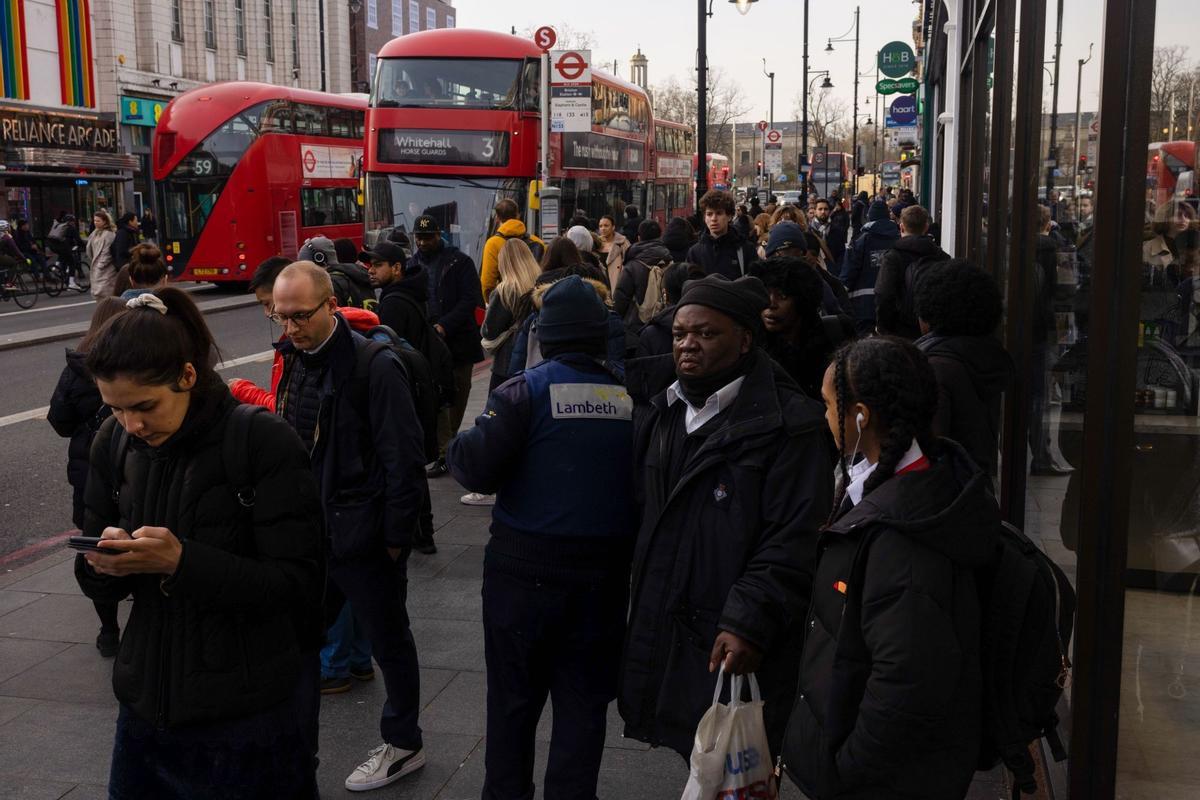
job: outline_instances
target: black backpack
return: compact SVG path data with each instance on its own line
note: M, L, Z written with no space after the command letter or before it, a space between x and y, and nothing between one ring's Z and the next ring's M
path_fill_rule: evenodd
M980 597L983 692L983 738L978 769L987 770L1002 761L1013 775L1013 797L1037 792L1035 765L1028 746L1045 736L1055 761L1063 761L1067 755L1057 731L1059 720L1055 709L1064 689L1071 685L1071 665L1068 648L1073 629L1077 597L1065 573L1020 530L1005 522L997 529L994 560L976 573Z
M529 248L536 261L540 264L542 260L545 250L544 245L539 241L535 240L526 232L519 236L510 236L500 233L496 234L506 241L515 238L525 242Z
M336 263L327 265L326 269L330 276L339 306L366 309L370 309L374 307L377 301L366 270L360 266Z
M421 318L424 331L424 342L407 342L425 357L435 388L440 408L451 406L454 402L456 393L453 372L454 366L452 354L446 342L429 323L424 306L407 293L400 292L395 294L409 305ZM397 340L404 341L403 337L396 335Z
M904 293L900 303L901 319L908 321L915 327L917 323L917 316L915 306L915 292L921 277L921 273L927 266L947 260L950 256L940 251L934 254L917 258L906 266L904 276Z
M436 460L438 453L436 434L438 413L440 408L439 395L429 362L419 350L388 326L378 324L364 334L369 341L365 347L358 348L351 383L355 395L355 408L364 409L369 378L369 369L372 359L382 350L391 350L398 357L411 393L415 410L422 429L425 454L428 461Z

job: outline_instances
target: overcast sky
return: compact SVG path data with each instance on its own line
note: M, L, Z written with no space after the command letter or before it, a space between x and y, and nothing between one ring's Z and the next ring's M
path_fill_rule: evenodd
M455 0L457 26L505 31L548 24L592 33L596 42L592 62L599 64L617 59L620 76L629 79L629 58L639 47L649 60L650 85L659 84L673 74L682 84L691 80L695 66L697 27L696 0L612 0L586 5L560 0ZM799 96L802 79L803 3L799 0L758 0L745 17L727 0L715 0L708 26L709 67L720 67L736 79L752 108L746 119L766 119L769 101L769 80L763 73L762 57L767 57L767 69L775 72L775 119L791 118L794 98ZM834 53L824 52L827 37L853 36L854 4L817 0L810 5L810 70L831 70L835 94L851 101L854 75L854 42L836 43ZM861 80L859 92L860 109L874 113L863 104L864 98L874 96L875 51L888 42L899 39L912 44L912 22L920 7L906 0L862 0L860 72L872 72Z

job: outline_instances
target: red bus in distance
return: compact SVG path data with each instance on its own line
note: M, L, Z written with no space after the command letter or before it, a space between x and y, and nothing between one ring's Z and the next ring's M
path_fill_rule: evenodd
M653 191L648 199L648 207L645 211L644 217L654 219L664 228L672 217L691 217L695 208L695 193L696 159L694 130L690 126L677 122L655 118L651 152L651 170L654 176Z
M1196 143L1192 141L1155 142L1149 145L1147 163L1147 192L1155 207L1174 199L1195 201L1198 190L1195 179Z
M198 88L176 97L166 107L153 134L153 170L160 211L160 245L175 280L247 282L260 262L273 255L294 257L304 241L311 236L348 237L361 245L362 215L357 194L358 164L361 158L366 100L360 96L343 96L250 82L224 82Z
M484 243L493 230L493 206L505 196L517 202L530 229L536 216L535 180L540 152L540 49L530 40L491 31L444 29L411 34L392 40L379 51L377 75L367 116L364 168L366 175L366 243L408 232L417 216L428 213L439 220L447 240L478 263ZM626 205L634 204L644 213L653 175L648 164L652 125L648 98L641 88L593 69L590 131L550 134L550 183L561 190L560 224L565 226L577 209L594 221L602 214L613 214L619 225Z
M731 187L729 158L721 154L709 153L706 157L706 164L708 179L708 187L712 189L728 191Z

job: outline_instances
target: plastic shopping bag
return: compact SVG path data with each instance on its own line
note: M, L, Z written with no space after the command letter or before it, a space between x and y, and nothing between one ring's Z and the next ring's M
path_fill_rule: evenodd
M769 800L777 794L763 718L763 705L755 675L730 677L730 702L726 705L719 702L725 679L723 664L717 680L712 705L699 722L690 763L690 777L680 800ZM750 684L751 702L742 701L743 679Z

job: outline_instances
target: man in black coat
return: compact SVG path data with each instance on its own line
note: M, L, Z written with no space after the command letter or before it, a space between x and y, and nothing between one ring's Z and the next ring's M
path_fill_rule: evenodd
M452 355L454 379L454 399L451 406L442 410L439 416L438 435L439 458L427 467L428 478L446 475L445 453L448 442L459 429L469 397L473 364L485 360L475 311L484 307L479 275L472 259L454 247L443 242L440 224L433 216L423 215L415 220L413 229L416 248L408 263L408 269L423 269L428 279L428 318L434 329L445 341Z
M688 251L686 261L702 266L706 274L719 273L732 280L747 274L748 266L758 258L754 244L741 235L731 224L735 211L734 199L728 191L710 190L700 199L700 206L706 228L700 238Z
M319 484L329 548L327 604L335 617L343 593L371 642L373 655L383 674L387 694L380 725L383 742L346 780L346 788L357 791L385 786L425 764L418 718L420 703L418 659L406 609L407 585L406 564L427 492L421 429L401 363L395 354L353 332L337 310L330 274L312 262L298 262L282 270L272 289L273 317L289 340L280 345L284 364L276 392L276 412L293 426L311 453L311 467Z
M699 719L711 704L718 665L735 674L756 672L765 699L766 727L773 751L777 751L795 686L818 527L827 516L832 498L832 459L820 404L806 397L754 343L768 293L756 277L731 281L711 275L688 284L674 316L673 385L633 387L638 377L631 374L630 393L640 402L635 412L635 483L642 518L633 563L631 606L618 701L626 736L671 748L688 758Z
M847 249L839 278L850 295L856 325L860 333L867 334L875 330L875 287L883 254L892 248L900 233L898 226L890 219L886 203L880 199L871 204L862 232Z
M427 349L428 324L425 310L428 298L428 279L420 265L406 266L407 255L399 245L381 240L372 250L360 252L359 258L367 267L372 286L379 290L375 311L381 324L389 327L419 351L425 353Z
M913 340L921 335L918 325L913 301L916 287L925 269L930 265L951 258L927 235L931 217L926 209L916 204L905 207L900 216L899 226L901 238L881 257L878 276L875 285L876 331L881 334L894 335Z
M620 232L628 239L631 244L636 244L639 240L639 227L643 221L637 206L631 205L625 207L625 220Z
M139 220L136 214L132 212L126 212L117 220L117 229L113 240L110 246L110 253L114 269L119 270L129 263L130 251L139 241Z

